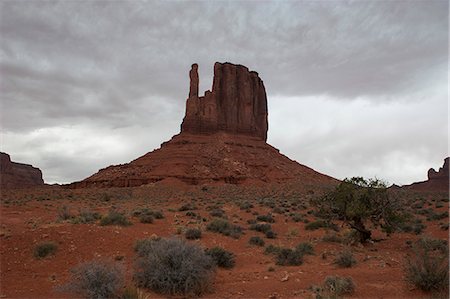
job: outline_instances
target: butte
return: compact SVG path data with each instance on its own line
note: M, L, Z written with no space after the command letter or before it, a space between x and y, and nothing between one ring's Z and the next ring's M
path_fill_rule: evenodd
M283 183L294 181L298 184L316 186L334 185L337 181L331 177L321 174L282 155L278 150L267 143L268 121L267 97L264 85L258 74L241 65L215 62L212 91L205 91L204 96L199 96L199 87L198 64L193 64L189 73L190 81L189 95L186 104L186 111L181 127L181 132L162 144L160 148L146 154L126 164L107 167L79 182L72 183L70 187L78 188L91 187L130 187L153 183L164 182L171 184L182 183L191 185L208 184L252 184Z

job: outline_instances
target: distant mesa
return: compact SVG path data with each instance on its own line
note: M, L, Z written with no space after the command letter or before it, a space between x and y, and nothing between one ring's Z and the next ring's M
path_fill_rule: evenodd
M180 183L193 185L202 184L230 184L279 183L291 180L300 180L303 185L325 185L336 184L336 180L289 159L273 147L267 144L268 118L267 98L264 85L258 74L241 65L217 62L214 66L213 88L205 92L203 96L199 96L199 83L198 64L193 64L189 74L190 84L189 93L186 103L186 111L181 127L181 132L173 137L170 141L163 143L160 148L146 154L127 164L107 167L82 181L69 184L72 188L95 187L128 187L159 182L171 184Z
M416 190L431 190L448 191L450 187L449 172L450 171L449 166L449 157L444 159L444 163L442 167L437 171L431 167L428 171L428 181L414 183L405 187Z
M10 156L6 153L0 152L0 188L10 189L25 188L30 187L43 186L44 183L41 170L31 165L14 162L12 162Z

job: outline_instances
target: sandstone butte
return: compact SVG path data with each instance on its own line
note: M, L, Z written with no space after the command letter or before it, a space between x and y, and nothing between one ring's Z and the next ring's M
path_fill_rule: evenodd
M437 171L431 167L428 171L428 177L427 181L419 182L414 183L410 185L404 187L415 190L430 190L449 191L450 182L449 175L450 168L449 161L449 157L444 159L444 163L442 167Z
M43 186L44 183L41 170L31 165L14 162L12 162L10 157L7 153L0 152L0 189L6 188L10 189Z
M204 96L199 96L199 85L198 64L193 64L189 73L190 83L189 95L186 102L186 112L181 127L181 132L162 144L160 148L146 154L126 164L110 166L81 181L70 184L71 188L96 187L129 187L152 183L161 182L172 184L181 183L192 185L203 184L230 184L281 183L290 180L300 180L303 185L328 185L337 183L335 179L319 173L284 156L276 149L267 143L268 119L267 97L264 85L258 74L241 65L215 62L212 91L205 91Z

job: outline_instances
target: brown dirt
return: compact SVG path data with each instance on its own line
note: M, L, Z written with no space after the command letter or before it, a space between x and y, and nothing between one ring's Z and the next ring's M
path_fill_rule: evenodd
M56 288L69 280L71 268L82 262L97 258L109 258L124 257L119 263L123 263L127 270L128 284L132 285L132 277L134 255L133 246L136 240L155 235L165 237L174 236L180 228L201 227L203 231L202 239L194 241L204 247L221 246L236 254L236 266L229 270L218 269L213 291L204 297L228 298L315 298L310 286L321 284L327 275L351 276L357 287L350 298L427 298L428 295L405 283L403 268L404 262L411 249L405 241L413 241L425 235L448 240L448 231L440 229L440 223L448 223L448 218L436 221L423 220L427 227L422 235L398 232L388 236L375 230L377 242L352 247L358 264L350 268L338 268L333 262L335 254L344 248L342 244L325 242L320 239L327 233L324 229L312 231L306 230L304 222L293 222L289 216L273 213L276 220L273 227L278 236L275 240L267 239L260 233L248 230L239 240L206 231L206 222L198 221L177 210L183 203L192 202L198 207L194 212L208 219L212 218L207 210L209 206L222 203L228 219L244 228L248 228L247 220L256 218L252 213L269 213L272 209L257 202L263 198L271 198L277 207L282 207L285 201L308 205L309 199L321 193L300 185L240 186L229 185L212 187L190 186L173 187L162 183L131 188L83 189L68 190L54 187L37 189L2 191L0 209L1 263L0 298L73 298L73 294L60 292ZM113 207L130 215L135 208L148 207L163 211L165 218L150 224L142 224L136 217L128 216L134 224L128 227L110 226L101 226L97 223L91 224L73 224L68 221L58 220L58 211L64 206L68 206L73 214L77 214L78 209L84 208L104 214ZM264 247L249 246L248 238L260 235L269 244L291 246L307 241L314 245L315 256L306 256L301 266L276 266L273 257L263 253ZM424 209L429 207L440 212L448 210L448 193L415 193L402 191L394 196L404 199L425 199ZM33 248L42 241L54 241L59 245L55 255L39 260L33 257ZM249 212L240 209L237 204L244 200L252 202L255 207ZM314 217L301 207L298 211L313 222ZM151 298L161 296L146 289ZM273 267L275 271L268 271L269 267Z

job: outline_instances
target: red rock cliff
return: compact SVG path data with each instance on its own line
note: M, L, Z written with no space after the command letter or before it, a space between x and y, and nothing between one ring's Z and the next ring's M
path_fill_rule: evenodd
M222 63L216 62L214 66L214 74L212 91L207 91L200 98L198 90L199 86L198 65L193 63L190 73L190 87L189 96L186 103L186 113L181 126L181 132L187 132L193 134L211 134L219 132L252 136L267 141L268 119L267 98L263 81L259 78L258 73L249 70L245 66L228 63Z
M20 188L36 186L44 185L44 183L41 170L30 165L12 162L9 155L5 153L0 152L0 188Z
M442 167L441 166L437 172L432 167L428 171L428 180L423 182L419 182L406 186L406 187L417 190L431 190L448 191L450 186L449 170L449 157L444 159L444 163Z

